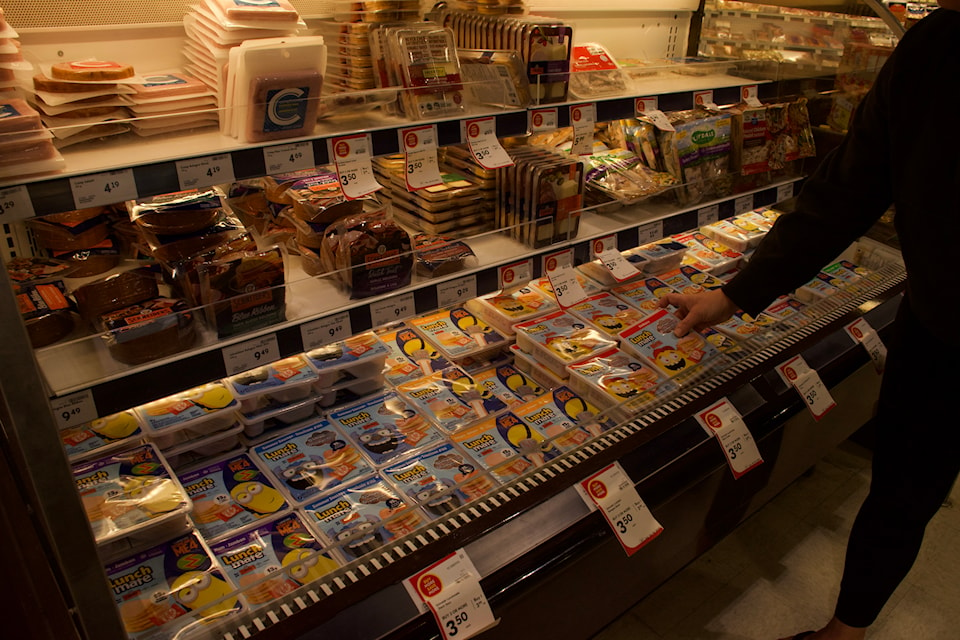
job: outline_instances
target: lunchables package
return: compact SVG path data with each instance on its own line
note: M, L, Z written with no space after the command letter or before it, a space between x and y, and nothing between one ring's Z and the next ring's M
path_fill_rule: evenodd
M446 359L451 361L466 357L481 357L508 345L505 337L478 317L463 307L455 307L450 309L443 309L426 315L413 318L407 322L410 326L438 348Z
M676 337L673 332L680 320L672 313L663 308L620 334L621 342L624 349L635 354L648 363L665 376L680 384L691 382L710 363L720 355L699 333L691 332L681 338Z
M742 254L721 243L698 232L675 236L675 240L687 246L688 250L685 257L705 265L705 270L714 275L722 274L738 267L742 258Z
M548 460L562 453L576 448L592 437L616 426L616 421L601 413L600 409L567 386L560 386L545 394L518 407L512 411L531 429L531 437L539 443L542 460ZM517 430L508 432L508 437L513 437Z
M559 377L566 377L566 365L586 359L599 352L616 345L616 341L608 339L605 333L593 328L580 318L564 311L558 311L541 318L516 325L518 346L546 366Z
M373 332L364 332L343 340L310 350L305 355L309 363L318 374L318 378L315 384L318 389L324 389L343 382L370 378L382 373L390 351Z
M442 356L434 344L406 325L402 325L398 327L388 328L378 333L379 338L388 349L389 353L386 359L384 372L387 382L395 386L403 383L451 366L450 362Z
M738 310L727 320L714 326L716 330L736 340L757 339L769 334L769 330L777 325L777 319L762 312L754 316Z
M543 440L542 435L538 440L528 426L513 412L506 412L496 416L490 417L454 434L451 439L469 453L476 462L501 484L506 484L544 461L539 442Z
M530 287L523 287L515 290L499 292L482 296L470 300L464 305L467 309L506 336L511 336L515 334L514 325L544 315L558 309L557 303Z
M133 411L128 410L62 430L59 434L69 460L73 462L88 458L94 455L99 456L129 446L137 441L137 437L142 435L140 425Z
M546 392L545 388L511 363L503 363L498 365L472 374L473 380L478 386L504 402L509 407L514 407L527 401L532 400Z
M629 302L644 312L651 313L659 309L659 300L668 293L676 293L675 289L659 278L653 277L648 277L643 279L629 282L612 288L611 292L617 296Z
M212 551L223 567L226 574L242 591L243 597L253 606L264 605L322 577L338 568L340 564L331 552L325 550L324 546L308 528L299 514L291 513L270 521L247 532L225 540L212 546Z
M413 381L398 386L397 390L424 415L429 417L431 421L445 431L451 433L489 415L493 415L507 408L507 404L485 387L481 387L471 375L458 367L454 366Z
M239 410L247 416L272 408L286 405L307 398L311 392L311 386L318 380L318 375L308 363L304 355L296 355L226 378L226 383L240 403Z
M627 303L622 299L609 293L604 292L589 297L569 308L569 312L575 315L606 334L612 339L616 339L620 332L640 321L647 313Z
M681 294L697 294L709 289L716 289L723 286L723 281L712 275L689 265L682 265L678 268L661 274L657 277Z
M146 434L163 450L188 441L231 428L236 422L234 410L240 406L232 393L221 381L204 385L136 407L135 412Z
M336 547L349 562L382 546L385 542L409 534L428 521L411 500L406 500L383 480L377 477L371 477L304 506L302 510L311 526L321 534L325 543Z
M569 385L572 389L613 417L621 420L637 413L639 409L648 405L677 387L668 381L656 370L647 363L624 351L617 349L610 349L586 361L568 366L570 373Z

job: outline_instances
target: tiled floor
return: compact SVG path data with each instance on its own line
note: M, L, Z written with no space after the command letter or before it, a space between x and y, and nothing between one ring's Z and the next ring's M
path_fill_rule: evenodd
M673 577L592 640L771 640L821 625L832 615L849 529L869 484L869 452L851 442L843 444L715 547ZM929 526L920 558L868 634L868 640L956 640L960 633L960 482L949 501Z

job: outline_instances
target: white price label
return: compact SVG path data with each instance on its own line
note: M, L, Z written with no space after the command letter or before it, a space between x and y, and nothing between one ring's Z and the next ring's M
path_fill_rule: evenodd
M469 299L476 297L476 275L469 275L461 278L440 284L437 287L438 306L443 307L457 305Z
M783 202L793 197L794 193L794 183L789 183L777 186L777 193L776 197L778 203Z
M516 263L499 267L499 280L500 288L504 291L508 291L520 288L526 285L532 280L533 272L533 265L532 258Z
M50 404L58 427L62 429L89 422L97 418L98 414L91 390L87 389L69 395L51 399Z
M855 341L860 343L864 346L872 360L875 368L878 373L882 373L884 371L887 354L887 349L877 333L869 324L866 319L861 317L846 326L845 330Z
M663 223L662 221L657 221L643 225L637 229L638 233L638 239L639 245L641 245L660 240L664 236Z
M604 266L618 282L623 282L639 275L637 268L623 257L617 247L616 235L612 235L594 240L591 245L591 251L594 259L599 259Z
M755 441L737 409L725 398L716 404L705 410L698 412L695 417L709 436L716 437L723 451L731 470L737 479L763 462Z
M568 308L582 302L587 296L576 276L576 272L573 266L573 249L568 249L543 256L543 271L548 277L559 305L563 308Z
M180 187L183 190L206 187L211 185L231 182L235 180L231 154L220 154L215 156L177 161L176 165Z
M138 198L138 193L132 168L98 174L71 178L70 183L76 209L103 206Z
M267 174L284 173L313 168L315 164L312 142L300 142L267 147L263 150L265 165Z
M352 335L350 316L349 312L344 311L336 315L309 322L301 326L301 338L305 350L313 349L328 344L346 339Z
M717 204L702 208L697 211L698 221L698 226L703 227L718 221L719 219L719 206Z
M786 384L795 388L801 396L814 418L819 421L823 416L836 406L835 402L816 371L810 368L802 357L798 355L778 366L777 371Z
M599 508L628 555L632 555L659 535L663 530L638 494L633 483L622 468L619 463L614 463L579 483L581 493L588 505Z
M741 88L741 101L752 107L761 107L762 105L758 96L758 85L746 85Z
M594 129L596 121L596 104L592 104L574 105L570 107L570 122L573 128L574 133L574 137L570 153L575 156L591 154L593 150L594 134Z
M11 187L0 190L0 222L7 222L31 218L36 214L27 188L22 185Z
M703 107L716 110L717 106L714 101L714 94L713 90L695 91L693 95L694 101L694 107Z
M410 317L415 315L415 305L414 294L411 292L396 295L389 298L371 303L369 306L373 326L378 327L383 325Z
M534 109L529 112L529 129L531 133L556 130L558 123L558 108L544 108L540 109Z
M734 211L737 216L752 210L754 207L754 199L752 194L737 197L734 202Z
M498 621L494 616L480 583L480 574L462 549L451 554L404 581L404 585L416 605L423 611L424 604L433 614L445 640L464 640L496 625Z
M382 188L375 178L371 160L371 142L369 134L357 134L348 136L336 137L330 140L331 155L334 159L343 194L349 199L361 198Z
M435 125L426 125L401 129L399 133L403 150L405 154L405 178L408 192L442 184L442 179L438 165L437 152L437 133Z
M222 349L222 355L228 376L244 372L280 359L280 353L276 334L270 334L248 341L228 346Z
M675 127L670 122L668 117L658 108L658 97L635 98L635 114L637 117L644 116L660 130L671 132L675 131Z
M513 161L500 143L496 135L496 122L493 116L479 119L465 120L463 125L465 130L466 139L472 155L481 166L487 169L494 169L514 165Z

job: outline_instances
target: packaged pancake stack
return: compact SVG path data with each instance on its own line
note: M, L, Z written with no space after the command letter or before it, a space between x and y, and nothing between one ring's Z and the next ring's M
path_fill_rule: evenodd
M143 77L144 84L133 86L135 92L122 98L135 119L131 124L133 132L141 136L150 136L167 133L174 133L218 124L219 119L215 94L209 87L196 77L178 71L150 74Z
M33 76L33 93L31 98L35 107L40 111L44 124L52 131L56 139L55 144L60 148L96 139L102 139L122 134L130 130L125 121L131 117L120 95L134 92L133 85L140 83L132 65L116 61L86 60L76 60L54 64Z
M21 98L13 97L0 97L0 178L19 176L57 171L65 167L65 162L52 142L53 135L43 125L40 114Z

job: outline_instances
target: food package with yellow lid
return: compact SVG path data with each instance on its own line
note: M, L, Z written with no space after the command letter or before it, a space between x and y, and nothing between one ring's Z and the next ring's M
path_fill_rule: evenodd
M142 438L140 425L132 409L101 418L98 418L74 427L70 427L60 430L59 434L69 460L75 462L95 456L101 456L122 448L126 448L139 441L138 436Z
M145 432L158 447L165 449L233 427L237 421L234 411L239 404L229 389L221 381L204 385L136 407L135 412Z

